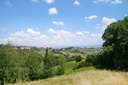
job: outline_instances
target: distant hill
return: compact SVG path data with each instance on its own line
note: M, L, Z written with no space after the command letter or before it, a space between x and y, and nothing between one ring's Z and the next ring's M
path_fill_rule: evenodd
M52 46L52 48L64 48L73 47L86 48L101 48L103 46L101 45L79 45L77 46Z

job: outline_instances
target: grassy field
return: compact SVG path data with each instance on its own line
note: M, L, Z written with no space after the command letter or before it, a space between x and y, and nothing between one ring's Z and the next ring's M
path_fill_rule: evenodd
M67 62L65 66L65 74L69 74L73 72L73 68L79 64L81 62L69 61L71 62Z
M21 82L14 84L5 84L8 85L128 85L128 73L126 72L118 72L103 70L96 70L96 68L92 66L90 67L81 68L76 70L73 70L74 67L80 63L81 62L69 61L71 62L67 62L65 66L65 75L58 76L51 78L35 81L27 82Z
M92 66L91 67L87 67L74 70L72 69L83 61L80 62L70 61L71 62L67 62L65 66L65 74L69 74L73 73L78 72L89 70L96 70L96 68Z
M77 73L71 73L73 74L59 76L47 79L35 81L29 82L22 83L24 82L13 84L6 84L9 85L128 85L128 73L122 72L117 72L102 70L87 70L89 71L85 71Z

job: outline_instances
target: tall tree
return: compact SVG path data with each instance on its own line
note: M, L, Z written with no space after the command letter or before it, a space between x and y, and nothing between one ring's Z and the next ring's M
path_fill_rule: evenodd
M58 58L58 66L57 71L57 75L61 75L64 74L65 66L65 59L63 55L60 55Z
M127 50L128 46L128 16L126 16L123 20L119 20L118 22L110 24L105 31L102 37L105 42L104 41L103 47L107 47L111 46L113 50L112 51L112 55L109 56L113 57L112 60L114 62L115 66L120 67L118 68L124 69L128 68L128 55L127 57L128 53L128 48Z
M31 52L28 56L26 64L27 69L28 67L29 72L29 76L30 80L36 80L40 78L41 78L41 77L43 74L43 68L44 68L43 64L43 60L41 55L36 52L34 51L36 50L31 50Z
M46 53L43 60L44 62L44 78L52 77L54 74L53 70L54 64L54 58L53 54L48 52L48 48L46 48Z

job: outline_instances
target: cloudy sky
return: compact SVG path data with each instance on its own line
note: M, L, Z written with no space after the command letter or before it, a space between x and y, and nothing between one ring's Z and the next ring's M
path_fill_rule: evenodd
M39 46L43 47L52 46L70 46L97 45L101 45L103 44L102 35L107 26L111 23L119 20L124 18L128 13L128 0L0 0L0 44L4 44L8 42L8 41L14 44L19 45Z

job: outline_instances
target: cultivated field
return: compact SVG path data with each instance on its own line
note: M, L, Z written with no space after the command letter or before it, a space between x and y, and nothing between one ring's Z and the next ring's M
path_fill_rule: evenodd
M89 71L85 71L77 73L71 73L73 74L59 76L47 79L35 81L29 82L22 83L24 82L13 84L6 84L9 85L128 85L128 73L124 72L117 72L102 70L87 70Z

